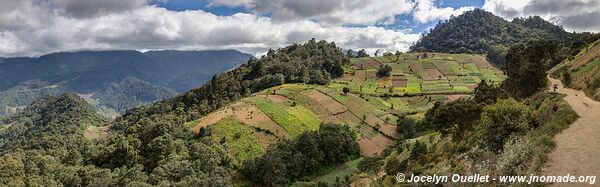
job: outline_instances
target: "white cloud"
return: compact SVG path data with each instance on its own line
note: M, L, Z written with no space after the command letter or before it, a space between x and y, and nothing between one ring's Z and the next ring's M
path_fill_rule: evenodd
M285 22L278 22L271 18L258 15L240 13L230 16L217 16L211 13L200 11L189 11L177 12L154 6L133 7L111 11L97 11L90 16L72 13L63 8L37 0L5 1L0 0L6 6L0 7L0 56L28 56L60 51L85 50L132 49L180 49L193 50L216 49L235 49L256 54L260 54L270 48L278 48L294 42L303 42L311 38L322 39L335 42L341 47L354 49L365 48L372 52L378 49L397 50L405 50L418 39L418 34L410 34L403 31L396 31L373 26L352 28L339 25L327 25L307 20L292 20Z
M600 1L596 0L486 0L483 7L486 10L508 19L512 19L516 17L524 17L536 15L564 26L567 31L585 31L600 32Z
M348 24L373 25L379 22L392 19L395 15L407 14L411 12L414 6L414 2L407 0L380 0L375 2L368 0L212 0L210 6L217 6L221 5L228 6L244 6L249 9L258 14L271 14L275 22L284 22L311 19L309 20L315 20L324 25L341 25Z
M461 7L457 9L450 7L440 8L434 5L433 0L418 0L413 16L414 20L420 23L427 23L432 21L448 19L451 15L457 16L461 14L466 11L473 10L475 7Z

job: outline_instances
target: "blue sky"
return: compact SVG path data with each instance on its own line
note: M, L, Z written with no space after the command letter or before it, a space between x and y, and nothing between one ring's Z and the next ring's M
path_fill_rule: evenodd
M213 6L209 6L210 2L209 0L170 0L165 3L159 2L154 4L156 5L174 11L197 10L201 10L221 16L229 16L238 13L251 13L252 11L244 7ZM398 30L411 29L413 33L421 33L434 26L440 19L426 23L415 22L413 18L412 14L403 14L394 16L397 21L391 25L377 25L389 29ZM434 4L438 7L449 7L457 9L464 7L471 7L480 8L484 5L484 0L435 0Z

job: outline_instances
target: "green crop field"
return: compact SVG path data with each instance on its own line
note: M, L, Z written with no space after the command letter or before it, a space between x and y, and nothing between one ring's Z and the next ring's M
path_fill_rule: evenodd
M284 129L293 137L295 137L305 131L310 130L317 130L320 124L320 121L315 114L305 108L301 106L295 106L293 107L281 104L275 103L263 97L259 96L257 97L248 98L247 100L259 107L263 112Z
M452 54L430 53L425 57L421 54L411 53L407 53L400 56L376 57L371 57L356 59L351 59L350 65L343 68L346 73L343 80L337 80L335 84L331 84L329 88L340 89L347 86L353 93L365 94L379 97L390 94L398 96L408 96L434 94L466 94L471 93L478 83L484 80L494 84L498 84L506 78L501 71L488 64L486 65L479 62L479 66L473 62L473 58L478 59L486 59L483 57L479 57L471 55L457 54ZM375 67L381 65L389 65L392 69L391 75L401 77L407 84L399 84L398 82L394 85L390 77L369 77L369 72L378 71ZM375 62L377 66L373 66Z
M224 140L227 144L229 154L238 161L242 161L253 157L262 155L264 152L263 148L260 145L258 137L253 135L254 132L252 128L232 118L226 118L213 125L211 125L208 129L211 133L212 138L217 142Z

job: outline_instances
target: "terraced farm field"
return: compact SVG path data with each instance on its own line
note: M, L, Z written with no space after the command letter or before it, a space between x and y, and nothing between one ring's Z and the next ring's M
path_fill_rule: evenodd
M372 57L353 59L350 67L345 67L346 73L342 79L337 79L336 82L350 88L353 93L367 94L377 96L389 95L398 96L430 95L431 94L470 94L480 81L487 81L492 84L498 84L506 78L501 71L495 68L488 63L484 56L477 55L430 53L407 53L399 56L377 57ZM370 72L376 72L378 67L383 65L388 65L392 67L392 75L389 77L382 77L368 76Z
M456 100L463 97L469 97L476 85L483 80L496 84L505 79L500 70L493 68L482 56L429 53L425 59L423 54L405 54L398 56L351 59L351 64L344 66L345 75L326 85L294 84L286 84L264 90L223 108L189 124L191 129L196 132L205 131L217 141L228 145L227 153L239 159L234 162L240 163L246 159L261 155L271 145L282 139L294 139L303 132L316 130L324 123L347 125L353 130L362 156L371 157L379 155L397 139L402 136L396 130L396 122L399 114L406 114L417 120L438 101L445 102ZM390 77L378 77L376 73L378 68L386 64L393 68ZM353 170L353 166L340 169L342 173ZM318 179L329 179L333 176L314 176ZM350 89L349 93L342 92L345 87Z

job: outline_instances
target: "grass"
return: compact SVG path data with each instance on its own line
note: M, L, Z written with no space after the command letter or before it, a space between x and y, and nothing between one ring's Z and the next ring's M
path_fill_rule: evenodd
M247 159L262 155L264 151L260 144L260 140L256 136L252 135L255 133L252 128L240 122L233 118L229 117L222 120L213 125L209 126L208 129L211 133L211 137L217 142L224 140L226 141L228 154L238 161L243 161Z
M358 167L358 163L364 159L362 157L345 163L341 165L333 166L329 166L323 167L318 171L309 177L313 182L322 182L329 183L331 184L336 182L337 178L341 180L343 180L345 176L350 176L355 173L359 172Z
M268 116L275 122L289 133L292 137L296 137L303 132L309 130L317 130L320 124L320 121L316 115L309 110L301 106L292 107L281 104L274 103L267 99L260 96L248 98L249 101L257 106Z

